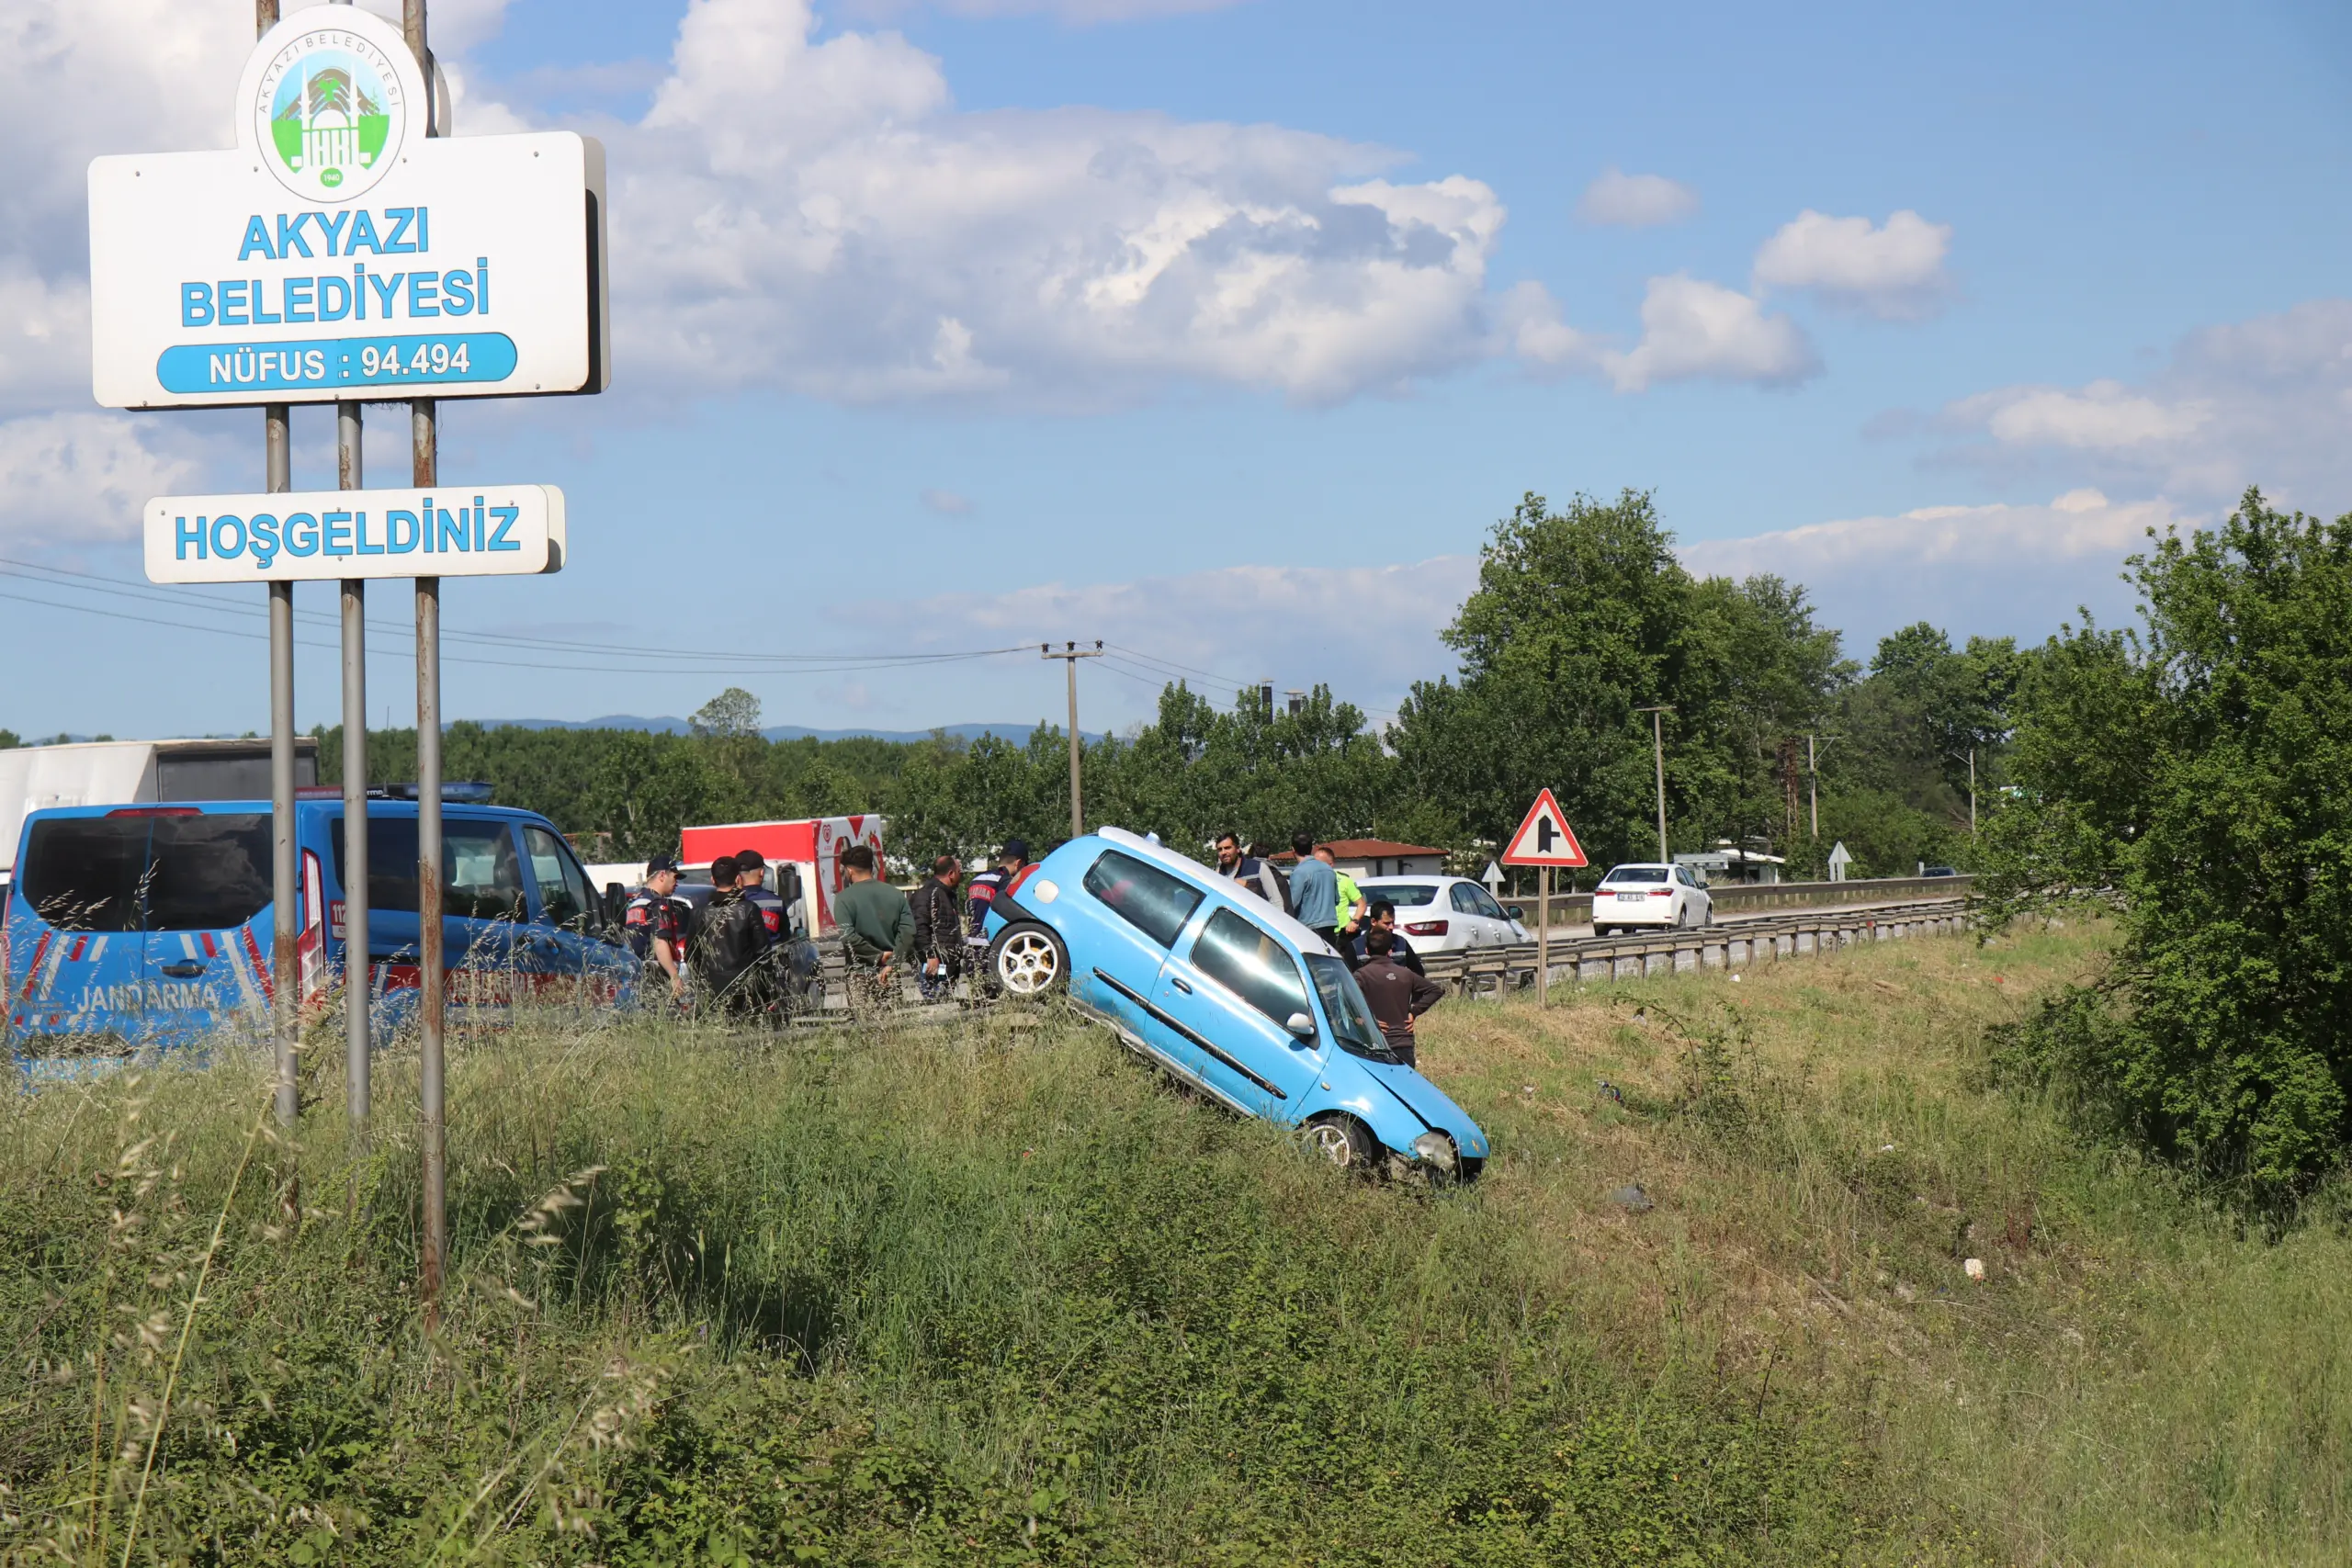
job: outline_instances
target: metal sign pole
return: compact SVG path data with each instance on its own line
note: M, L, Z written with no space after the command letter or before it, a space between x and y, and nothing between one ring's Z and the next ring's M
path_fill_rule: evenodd
M281 1124L291 1126L299 1116L299 1067L300 986L299 877L297 847L293 627L293 584L288 581L269 583L271 758L274 931L271 998L277 1080L276 1111ZM266 489L274 494L290 491L289 404L266 405Z
M417 879L419 928L422 1160L422 1241L420 1291L427 1332L437 1327L447 1247L447 1225L444 1027L446 1001L443 908L442 737L440 713L440 580L422 576L414 581L418 817ZM428 398L411 401L413 486L437 486L437 404ZM432 93L434 73L426 39L426 0L404 0L403 33ZM428 122L428 137L443 129Z
M1551 977L1549 960L1549 938L1551 898L1551 868L1547 865L1539 868L1539 971L1542 977L1540 994L1542 1006L1548 1007Z
M345 994L347 1094L350 1125L364 1137L369 1113L370 1075L369 1021L370 983L368 902L367 716L365 665L365 579L345 579L341 581L341 634L345 853L341 877L345 916L344 975ZM349 491L362 488L362 405L356 400L336 403L338 432L338 489Z

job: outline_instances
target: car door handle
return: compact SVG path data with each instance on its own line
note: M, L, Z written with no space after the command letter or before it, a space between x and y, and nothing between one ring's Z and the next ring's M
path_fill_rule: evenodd
M1170 984L1176 989L1187 995L1193 995L1193 987L1180 976L1170 976Z
M159 972L167 977L185 978L199 976L205 972L206 966L201 961L183 961L162 965Z

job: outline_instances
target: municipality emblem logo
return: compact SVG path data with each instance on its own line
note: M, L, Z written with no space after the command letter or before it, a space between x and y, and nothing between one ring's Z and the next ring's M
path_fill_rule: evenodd
M398 159L413 108L403 73L380 43L352 26L320 23L301 28L271 53L251 101L254 145L273 175L294 194L316 202L337 203L356 198L379 182Z

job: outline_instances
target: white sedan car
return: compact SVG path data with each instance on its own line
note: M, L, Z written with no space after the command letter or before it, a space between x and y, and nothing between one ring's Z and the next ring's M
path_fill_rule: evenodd
M1641 926L1706 926L1714 923L1712 897L1686 866L1654 863L1615 865L1593 892L1593 925L1596 937Z
M1385 900L1396 906L1397 929L1418 955L1533 941L1532 932L1521 926L1520 906L1499 906L1485 886L1467 878L1446 876L1387 876L1358 879L1357 885L1366 901Z

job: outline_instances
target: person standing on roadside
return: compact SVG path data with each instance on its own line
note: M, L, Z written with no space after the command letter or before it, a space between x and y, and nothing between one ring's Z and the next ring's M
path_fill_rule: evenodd
M967 897L967 929L970 944L984 945L987 940L985 919L996 896L1028 863L1028 847L1025 840L1016 838L1004 842L998 866L983 870L973 876Z
M1375 926L1366 936L1369 957L1355 973L1356 981L1392 1052L1408 1066L1417 1066L1416 1019L1443 999L1444 992L1439 986L1395 961L1392 951L1393 936Z
M1315 849L1315 856L1333 867L1337 887L1334 943L1344 962L1352 969L1357 964L1356 942L1364 924L1365 904L1360 888L1350 874L1337 867L1334 853L1328 844Z
M1282 886L1271 863L1246 852L1235 832L1227 831L1219 835L1215 841L1216 859L1216 872L1218 876L1236 883L1278 909L1288 909Z
M950 992L964 965L966 945L956 889L963 870L955 856L943 854L933 862L930 874L913 895L914 951L921 963L919 987L925 1000L933 1000Z
M1360 940L1365 944L1368 958L1370 937L1376 932L1386 932L1391 943L1389 955L1396 963L1418 975L1425 975L1425 968L1421 959L1396 928L1396 914L1394 903L1385 899L1374 899L1369 903L1365 925Z
M738 885L745 899L755 907L761 914L769 947L773 948L787 936L788 914L781 897L765 886L769 867L758 850L747 849L738 852L734 858L738 873Z
M657 855L648 861L645 881L626 907L623 928L626 944L631 953L666 976L673 1003L682 1003L684 997L684 976L681 961L683 925L679 903L674 897L678 880L678 867L673 856Z
M1294 835L1292 844L1298 859L1291 876L1289 888L1293 915L1336 952L1339 946L1337 931L1338 887L1336 873L1330 860L1317 853L1313 836L1301 831Z
M764 921L758 907L743 893L735 857L723 855L714 860L709 872L714 892L693 923L689 944L694 972L704 1004L729 1015L741 1015L755 1010L756 969L768 946Z
M842 852L840 862L846 883L833 899L834 915L842 932L854 1001L885 1002L895 989L899 976L911 961L914 950L914 919L908 899L902 892L878 877L876 853L869 845L856 844Z

